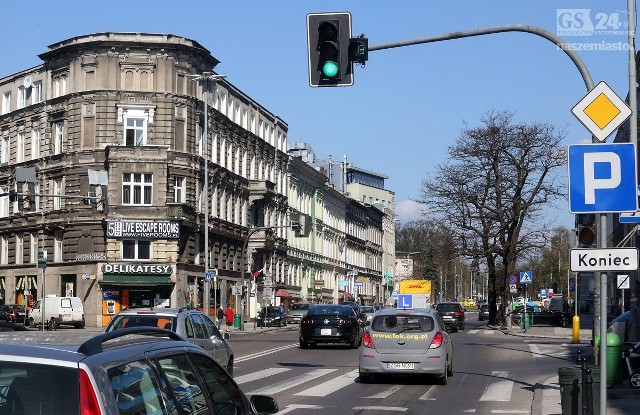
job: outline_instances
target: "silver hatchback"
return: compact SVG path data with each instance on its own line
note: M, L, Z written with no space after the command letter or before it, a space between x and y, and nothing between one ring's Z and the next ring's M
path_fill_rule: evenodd
M447 383L447 378L453 375L453 346L441 316L433 309L400 310L393 308L385 308L375 314L371 323L366 329L363 336L359 359L359 380L364 383L369 382L374 374L415 375L436 375L439 383L443 385Z
M227 340L228 334L223 335L208 316L196 309L188 308L171 309L165 308L156 309L144 308L125 309L114 316L105 329L106 333L126 327L149 326L167 329L177 333L188 341L199 346L209 353L218 364L226 369L229 374L233 377L233 368L234 356L231 346Z

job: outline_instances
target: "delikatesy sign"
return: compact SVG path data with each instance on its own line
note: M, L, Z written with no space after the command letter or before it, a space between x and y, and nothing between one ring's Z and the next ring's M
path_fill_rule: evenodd
M626 271L637 270L638 266L638 252L637 248L605 248L601 249L571 249L570 261L571 271L577 272L586 271Z

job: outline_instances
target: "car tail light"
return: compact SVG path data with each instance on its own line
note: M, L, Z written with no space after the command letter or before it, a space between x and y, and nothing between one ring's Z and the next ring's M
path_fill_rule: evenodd
M301 322L301 326L313 326L313 320L309 319L302 319Z
M437 332L434 336L429 347L429 349L436 349L442 346L443 342L443 336L441 332Z
M459 311L457 311L456 313L455 311L455 316L459 317L459 316L463 315L463 313Z
M367 331L364 332L362 339L362 346L366 348L370 348L375 349L375 347L372 339L369 332Z
M100 415L101 412L97 397L88 375L84 370L79 370L79 399L80 415Z
M352 325L352 321L350 319L340 318L339 320L339 324L345 326L350 326Z

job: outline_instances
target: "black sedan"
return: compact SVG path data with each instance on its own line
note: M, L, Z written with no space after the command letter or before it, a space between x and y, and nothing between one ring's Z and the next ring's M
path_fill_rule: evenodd
M448 329L452 331L464 330L465 326L465 312L464 308L460 303L456 302L441 302L436 305L436 311L439 313Z
M569 327L571 323L571 314L558 311L551 311L547 309L528 306L526 308L526 313L532 325L548 325L564 327ZM518 306L510 313L513 323L518 325L522 325L522 317L524 310L524 306Z
M287 325L286 313L283 306L268 306L262 308L257 317L256 321L256 325L260 327L264 327L273 326L282 327Z
M345 343L354 348L358 348L362 341L363 324L353 307L348 305L341 305L327 304L325 305L313 305L307 314L301 321L299 329L299 344L301 349L305 349L310 347L314 347L319 343Z
M16 323L25 324L26 309L21 305L13 304L6 304L1 306L0 310L1 318L6 321L10 323Z

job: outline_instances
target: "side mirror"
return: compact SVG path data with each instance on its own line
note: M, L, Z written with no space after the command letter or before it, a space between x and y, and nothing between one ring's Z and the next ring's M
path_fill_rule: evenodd
M229 340L230 338L230 333L226 332L223 333L223 337L225 340Z

